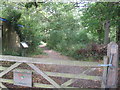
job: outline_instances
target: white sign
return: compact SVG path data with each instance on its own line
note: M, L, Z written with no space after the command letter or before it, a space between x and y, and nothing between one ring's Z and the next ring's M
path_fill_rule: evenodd
M111 48L111 53L113 54L117 53L117 46L116 45L112 45Z
M21 44L24 48L28 48L28 47L27 43L23 42L20 42Z
M14 85L18 85L23 86L32 87L32 72L28 71L22 71L14 70L14 76L13 74L14 80Z

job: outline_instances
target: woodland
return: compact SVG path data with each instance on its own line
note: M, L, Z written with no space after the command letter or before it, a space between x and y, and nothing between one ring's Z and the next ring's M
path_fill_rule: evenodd
M98 60L102 58L106 53L106 46L109 42L113 41L118 43L119 45L120 39L120 3L118 2L71 2L67 3L57 2L9 2L2 0L0 4L0 16L1 18L6 20L7 21L2 21L3 27L2 39L3 49L3 54L8 55L12 55L21 56L21 52L19 48L20 47L16 48L16 42L23 42L23 41L27 43L29 47L26 51L27 55L28 56L32 55L43 54L42 49L38 47L41 45L41 41L45 43L47 43L47 48L52 49L59 52L64 55L74 58L77 60ZM16 36L12 33L15 32ZM18 39L14 38L18 36Z

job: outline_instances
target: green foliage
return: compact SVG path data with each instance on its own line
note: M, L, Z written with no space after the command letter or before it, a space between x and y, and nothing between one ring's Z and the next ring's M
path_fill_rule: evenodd
M80 21L80 15L81 15L78 8L74 8L74 3L55 3L57 4L53 3L48 3L46 4L50 7L48 8L46 7L48 6L43 7L48 9L44 10L46 11L44 12L50 13L50 16L48 15L49 24L46 25L49 25L45 28L47 28L47 32L46 37L47 35L47 41L46 39L47 43L48 47L49 47L58 51L64 54L65 55L67 55L78 59L79 57L74 53L79 49L85 47L89 42L94 41L87 32L86 30L82 30L82 27Z
M50 28L51 32L50 31L50 36L48 40L48 46L61 52L67 55L69 55L78 59L81 57L82 58L86 56L84 55L82 55L76 54L76 50L83 48L79 46L83 46L85 48L86 45L91 42L92 43L94 42L102 44L104 40L104 35L105 31L104 28L105 22L106 20L110 20L111 24L109 25L111 25L110 30L111 28L110 35L111 40L115 40L115 33L116 31L114 27L115 23L115 18L118 18L117 15L116 11L113 11L117 9L116 6L116 4L112 3L106 3L102 2L102 3L97 2L97 3L90 4L89 3L87 8L83 8L82 12L82 16L81 18L77 15L81 15L79 11L74 17L74 10L76 11L75 8L72 8L73 5L65 4L52 4L52 11L55 12L50 17L51 20L50 25L48 28ZM82 26L79 24L81 20L82 20L83 29ZM76 15L77 18L75 18ZM78 45L79 47L76 46ZM79 10L78 8L77 10ZM92 53L91 51L90 53ZM97 55L96 57L98 57Z
M41 48L37 47L36 48L35 50L33 47L34 51L29 49L29 51L28 49L26 53L27 55L25 56L31 57L31 56L43 54L43 50Z
M17 22L20 18L21 17L21 13L16 9L13 8L15 7L9 6L4 9L6 10L3 10L3 16L10 22L12 22L12 24L14 23L18 23Z
M109 2L95 2L97 3L89 4L88 3L88 7L82 10L83 14L82 18L81 16L82 22L82 24L88 32L92 33L96 38L98 40L95 40L99 43L103 43L103 42L105 35L104 36L105 30L105 24L106 20L109 20L110 22L110 28L113 28L117 26L118 25L116 21L118 21L118 15L119 7L119 3ZM115 38L116 34L114 37L114 39L113 38L112 36L114 35L111 35L112 33L110 33L110 36L109 36L111 41L113 40L115 40ZM116 33L116 29L109 31L112 32L114 33L115 31Z
M42 36L43 35L39 32L41 32L41 28L39 27L42 25L38 25L41 23L39 23L39 19L38 19L40 16L38 16L38 13L31 14L35 11L32 11L36 9L34 7L30 8L30 9L26 11L27 10L21 12L23 13L19 22L25 26L22 28L21 29L22 37L22 41L24 41L28 43L29 47L28 51L26 51L31 53L31 50L33 52L38 49L39 48L37 48L40 43ZM39 17L37 18L35 17Z
M25 42L29 45L29 49L27 51L30 55L35 54L38 54L42 52L42 50L38 50L38 45L40 45L40 41L42 40L47 43L48 47L58 51L66 55L71 56L77 59L84 58L85 56L81 54L76 54L76 51L87 47L88 44L94 42L102 44L104 40L104 32L105 34L104 28L105 22L106 20L110 20L110 27L111 31L109 32L111 40L115 40L116 36L116 27L119 27L119 9L119 4L117 3L112 3L106 2L108 3L102 2L98 2L86 5L89 6L80 10L80 8L75 8L75 3L61 3L45 2L46 3L35 2L21 3L23 2L20 3L4 3L3 5L4 7L2 11L3 11L3 17L10 21L10 26L14 27L14 29L17 33L20 38L20 41L24 41ZM17 24L21 24L25 26L21 28L17 26ZM34 52L35 50L37 52L35 53Z
M24 10L26 9L20 10L18 7L19 5L15 7L11 4L9 6L9 3L7 7L3 9L3 13L4 19L5 17L8 21L8 23L6 23L10 26L8 27L13 27L14 29L17 33L20 39L20 41L28 42L26 43L29 45L29 49L27 49L27 54L32 53L30 52L34 52L39 48L37 48L39 44L39 43L41 40L41 36L40 36L41 34L39 33L40 31L37 23L39 22L35 21L33 23L33 18L35 18L35 15L31 15L29 14L33 13L31 9L29 10ZM24 27L21 27L23 28L16 26L19 24L17 23L24 25Z
M16 8L18 7L15 7L11 4L7 4L9 5L5 7L7 8L3 8L2 13L2 17L8 20L7 21L6 24L7 22L8 27L13 27L16 32L17 32L18 36L22 35L21 34L21 32L19 30L18 25L17 27L18 22L21 17L21 12Z
M67 55L73 57L77 59L79 59L78 55L75 53L78 49L82 48L86 48L84 47L88 44L87 43L91 42L91 41L88 37L86 32L84 31L76 31L78 32L70 31L62 31L57 30L53 31L55 32L51 31L50 36L48 42L48 46L51 48L61 52L65 55Z

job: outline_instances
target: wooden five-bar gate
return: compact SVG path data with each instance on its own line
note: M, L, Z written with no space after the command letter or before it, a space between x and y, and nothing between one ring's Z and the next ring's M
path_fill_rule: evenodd
M112 42L108 45L107 52L107 56L104 57L104 63L92 62L79 61L67 60L55 60L40 58L30 58L26 57L8 56L0 56L0 61L3 62L15 62L9 67L3 67L1 64L0 69L0 87L3 88L7 88L3 83L15 84L13 79L6 79L2 77L5 75L7 75L8 72L14 71L14 69L18 69L16 70L20 72L22 71L26 72L28 71L32 71L30 72L36 73L40 75L46 79L50 84L34 83L32 83L32 87L50 88L75 88L68 85L70 85L75 82L75 81L79 79L92 80L100 80L102 81L101 86L103 88L117 88L118 74L118 45L116 43ZM58 72L49 72L43 71L34 64L39 64L56 65L74 66L83 67L88 67L90 68L95 67L93 68L102 67L104 68L103 72L103 76L91 76L84 73L90 70L90 69L87 70L79 74L60 73ZM69 79L69 80L65 82L60 85L49 76L58 77L70 78ZM34 70L26 70L18 68L17 67L22 64L23 63L24 63L31 67Z

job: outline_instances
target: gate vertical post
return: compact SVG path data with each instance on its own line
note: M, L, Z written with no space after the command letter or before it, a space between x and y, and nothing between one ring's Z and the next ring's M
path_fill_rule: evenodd
M104 68L103 72L102 81L101 88L104 88L106 87L107 75L107 73L108 67L104 67L103 70ZM108 64L108 57L106 56L104 56L103 61L104 59L104 64ZM103 90L104 90L105 89L103 89Z
M110 64L114 65L112 67L108 67L107 78L106 84L106 88L117 88L118 78L118 45L114 42L112 42L108 44L107 51L107 55L109 58L109 64Z
M1 20L0 22L0 55L2 55L2 28L3 26Z

